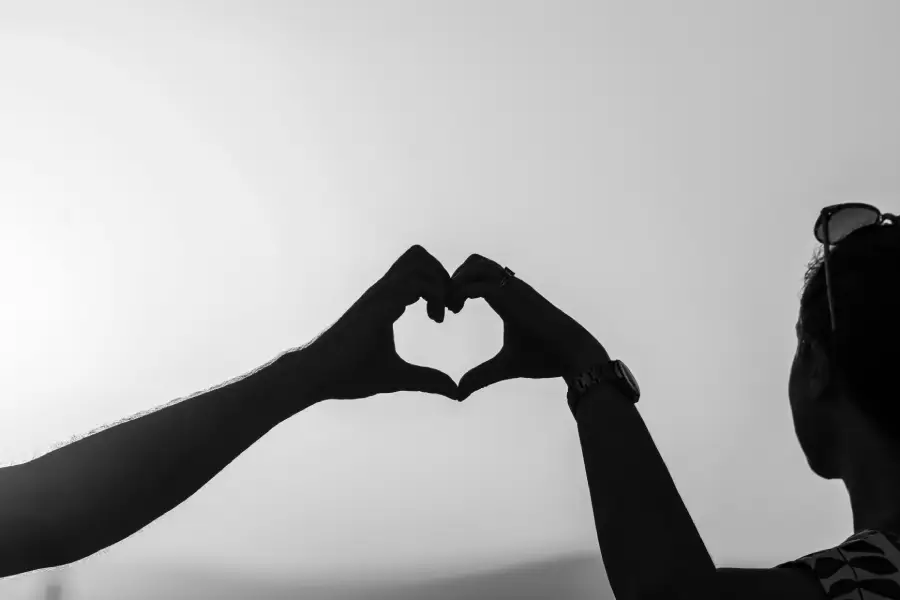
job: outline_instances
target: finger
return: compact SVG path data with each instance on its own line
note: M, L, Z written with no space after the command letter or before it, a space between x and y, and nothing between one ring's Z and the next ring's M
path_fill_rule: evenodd
M449 274L440 262L420 245L414 245L403 254L393 265L384 279L384 283L390 291L390 317L393 323L404 313L407 307L417 302L420 298L426 301L428 314L431 319L439 323L443 322L445 317L445 299L450 283Z
M499 289L499 283L503 276L503 268L497 263L478 254L472 254L454 273L451 279L446 305L455 314L460 312L464 305L466 300L470 298L484 298L496 309L492 302L492 292Z
M482 389L499 382L510 378L505 372L501 355L500 354L479 365L464 374L458 386L458 400L462 402L475 392Z
M454 380L448 375L438 370L427 367L405 363L401 371L399 379L401 391L414 391L441 395L454 400L458 400L458 387Z
M486 283L475 282L455 286L449 294L449 298L447 302L447 308L455 314L459 313L468 299L484 298L493 308L492 299L499 287L498 282Z
M414 245L408 252L410 269L422 279L429 282L420 288L421 296L427 303L427 313L435 322L442 323L445 317L446 298L447 292L450 287L450 276L443 264L420 245Z
M469 281L482 279L503 270L498 263L478 254L471 254L454 272L451 278L454 281Z
M426 300L427 306L427 313L431 319L439 323L443 323L445 316L444 298L446 294L446 286L442 285L433 272L418 271L401 277L393 282L396 288L392 293L400 301L400 305L392 307L392 318L395 322L404 312L406 308L422 299Z

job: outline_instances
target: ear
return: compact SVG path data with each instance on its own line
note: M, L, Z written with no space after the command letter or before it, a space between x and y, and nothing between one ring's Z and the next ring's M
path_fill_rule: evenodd
M808 370L809 376L810 393L813 398L822 398L826 396L834 396L836 391L835 386L839 384L836 368L824 346L818 340L810 340L806 342L809 346L807 350L808 354L804 361Z

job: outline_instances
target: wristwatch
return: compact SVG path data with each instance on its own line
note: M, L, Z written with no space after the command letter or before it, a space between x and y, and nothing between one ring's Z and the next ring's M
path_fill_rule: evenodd
M633 403L637 403L640 396L640 388L634 376L625 364L619 360L611 360L593 365L588 369L573 377L565 379L570 388L567 395L568 404L574 417L581 399L600 382L608 382L617 388Z

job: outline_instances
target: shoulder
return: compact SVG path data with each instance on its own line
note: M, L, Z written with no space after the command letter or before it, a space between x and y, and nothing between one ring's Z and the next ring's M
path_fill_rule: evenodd
M759 600L764 598L768 600L825 600L830 598L812 571L796 568L774 567L776 568L718 568L716 572L717 600Z
M769 569L718 568L717 574L718 598L737 600L765 597L773 600L792 598L798 600L880 600L885 597L900 598L900 539L890 533L867 530L852 536L836 547L812 553Z

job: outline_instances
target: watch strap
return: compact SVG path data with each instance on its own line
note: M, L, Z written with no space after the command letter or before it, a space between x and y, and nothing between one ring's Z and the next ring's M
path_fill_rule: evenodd
M605 362L597 363L587 369L572 377L565 378L569 388L567 395L568 404L574 417L578 407L583 398L601 382L608 382L624 393L627 398L631 399L633 403L637 403L639 396L631 386L618 360L610 360Z

